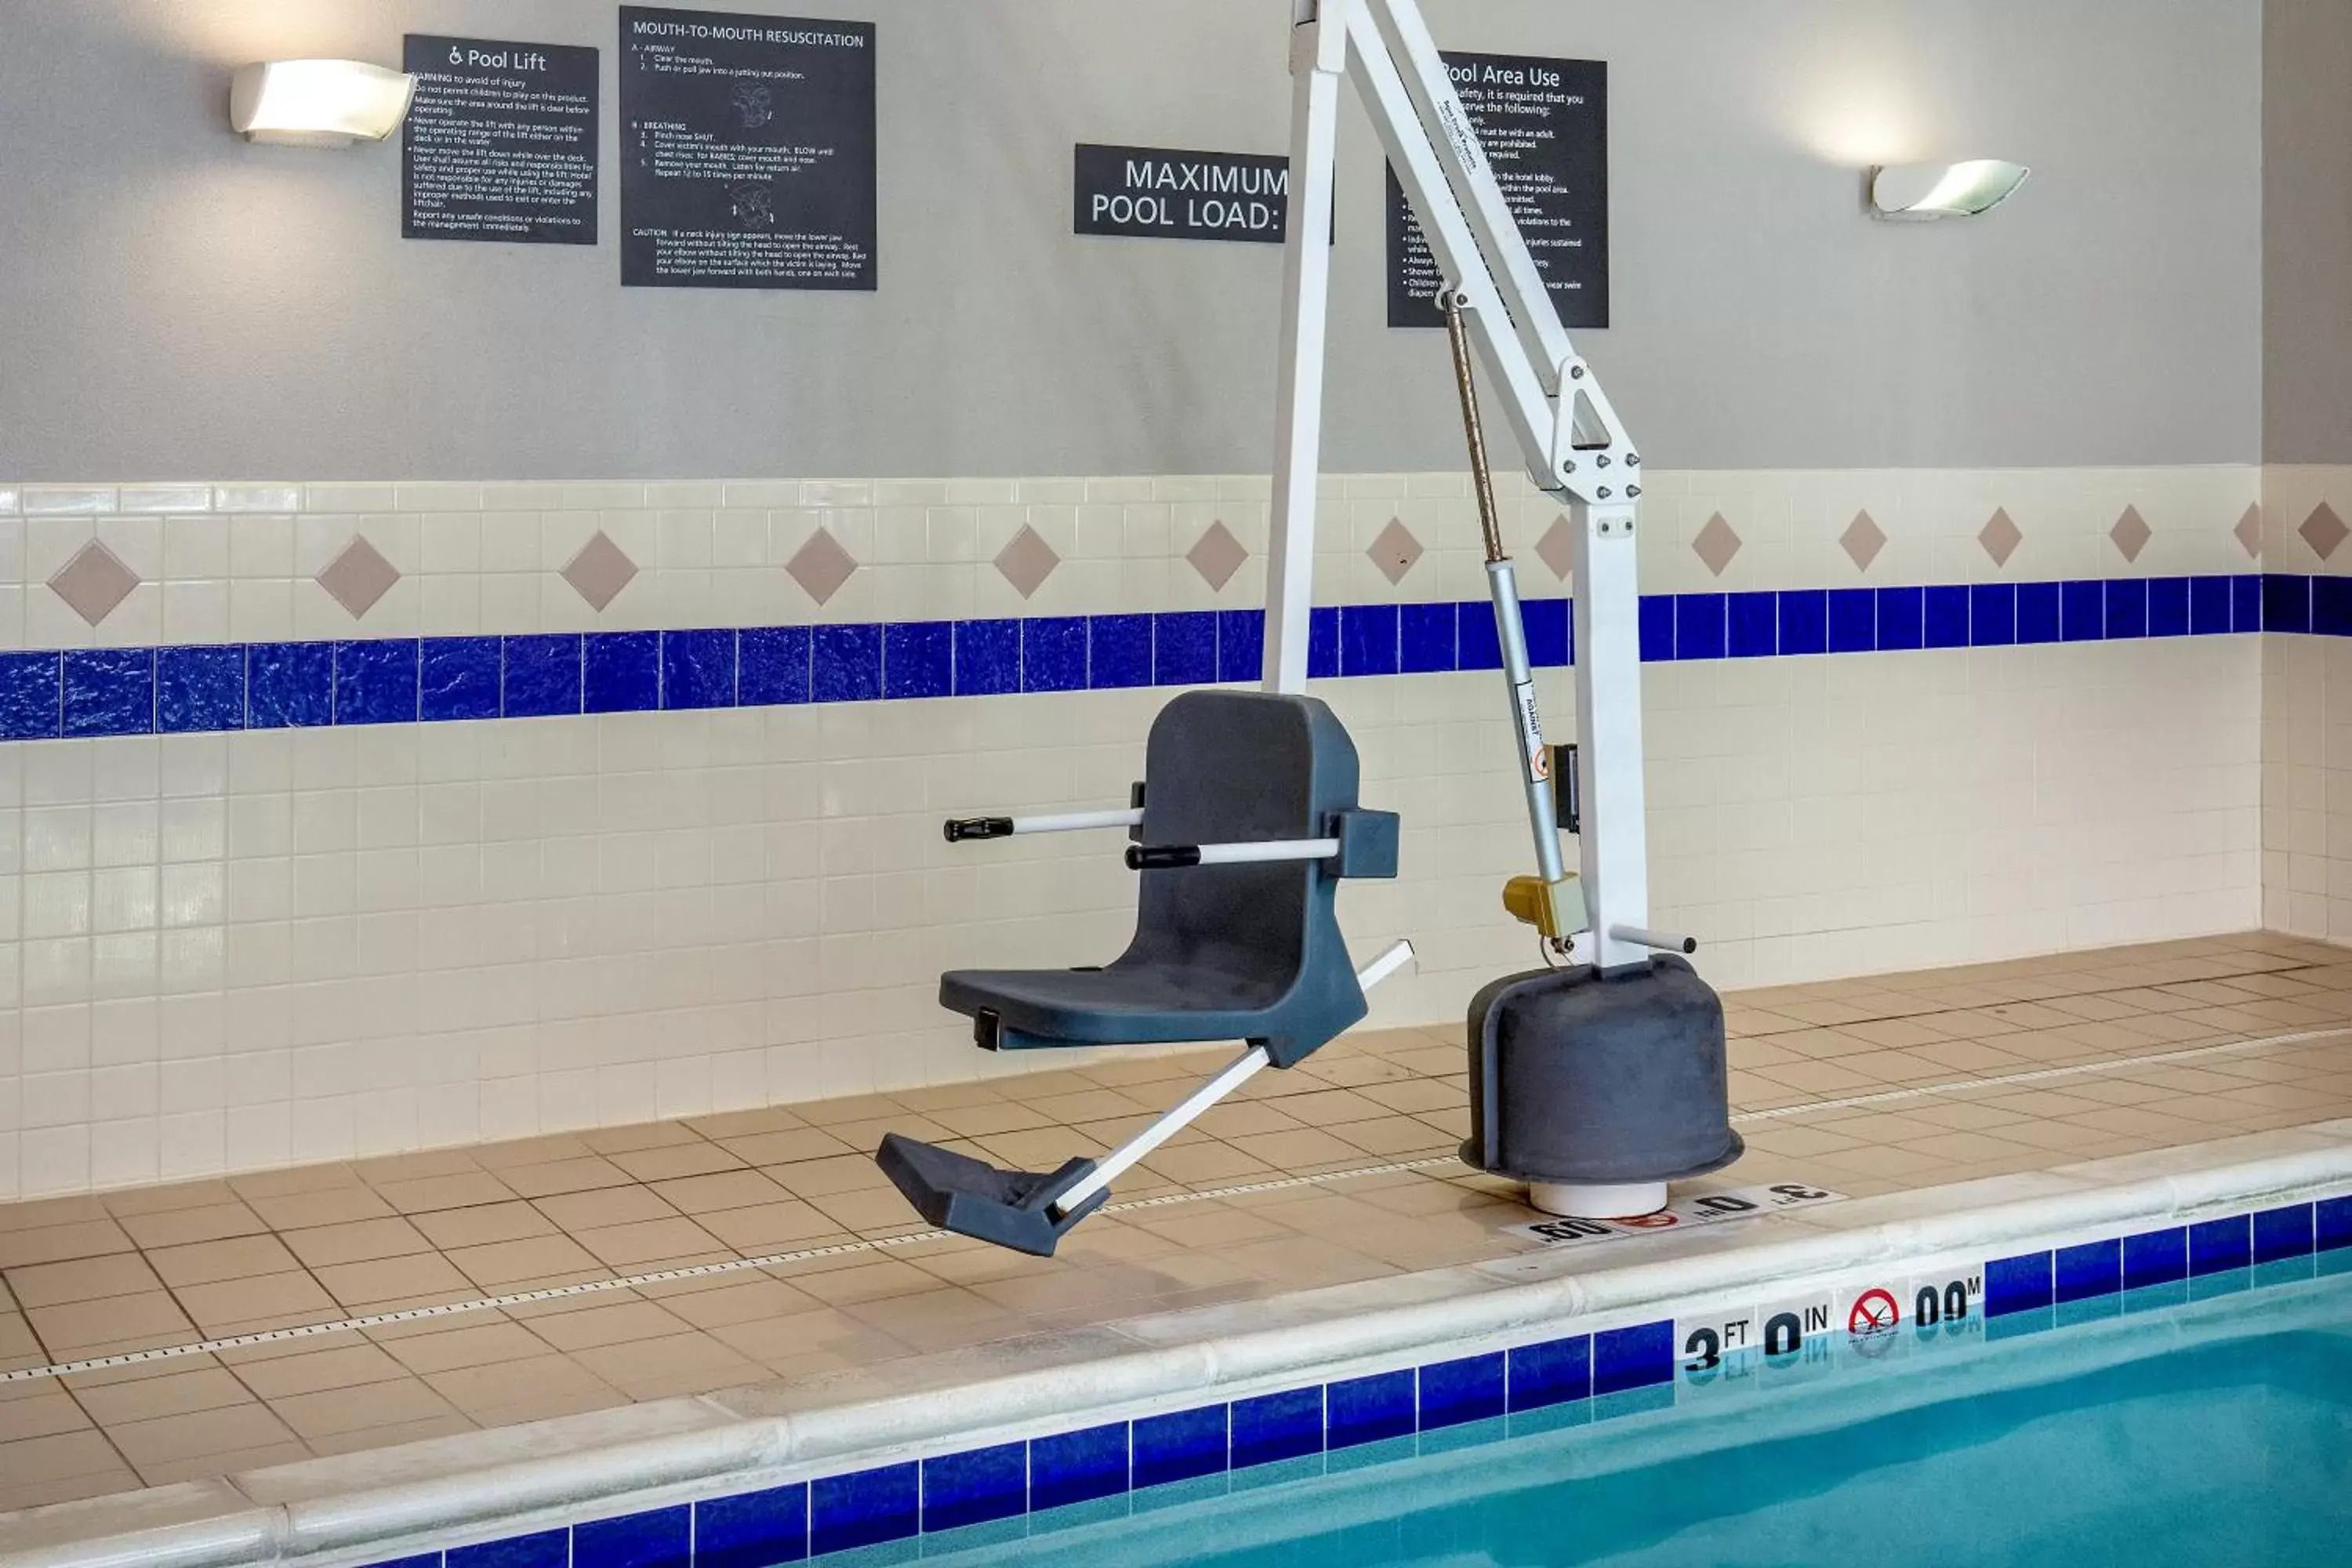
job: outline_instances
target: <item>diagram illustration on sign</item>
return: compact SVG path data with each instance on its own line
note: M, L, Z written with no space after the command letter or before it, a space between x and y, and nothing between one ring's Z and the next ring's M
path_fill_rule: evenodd
M621 51L623 283L632 286L868 290L878 286L875 27L872 24L629 6L620 11Z
M1605 62L1450 52L1443 57L1485 153L1565 328L1605 329L1610 323L1607 67ZM1439 328L1444 323L1434 300L1441 282L1435 259L1392 169L1387 174L1390 326Z

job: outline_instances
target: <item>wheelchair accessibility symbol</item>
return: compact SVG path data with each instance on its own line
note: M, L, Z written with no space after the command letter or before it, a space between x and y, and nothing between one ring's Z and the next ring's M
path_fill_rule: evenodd
M1885 1289L1872 1289L1856 1299L1850 1310L1849 1332L1856 1336L1875 1335L1890 1331L1900 1324L1901 1310L1895 1297Z

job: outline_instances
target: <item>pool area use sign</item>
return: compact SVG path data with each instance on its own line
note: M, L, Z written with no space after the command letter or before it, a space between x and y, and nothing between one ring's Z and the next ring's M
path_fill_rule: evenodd
M403 236L407 238L593 245L598 239L599 52L595 47L414 35L405 38L404 67L418 79L403 135Z
M1077 235L1250 242L1281 244L1286 237L1289 180L1286 156L1078 144L1075 150L1074 231Z
M869 290L877 288L876 26L869 23L625 6L620 9L622 281L638 287Z
M1606 62L1448 52L1443 57L1489 163L1566 328L1605 329L1610 323L1608 89ZM1436 261L1391 166L1388 174L1389 323L1391 327L1443 327L1435 296L1442 283Z

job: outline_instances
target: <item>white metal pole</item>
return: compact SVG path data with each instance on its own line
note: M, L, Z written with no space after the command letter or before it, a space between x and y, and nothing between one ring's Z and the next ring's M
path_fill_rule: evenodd
M1251 1047L1128 1143L1105 1155L1094 1170L1051 1205L1056 1215L1066 1215L1078 1207L1268 1065L1269 1058L1262 1047ZM1357 973L1360 987L1367 993L1413 958L1413 950L1409 941L1397 941Z
M1294 694L1306 690L1312 603L1339 109L1346 56L1347 15L1360 0L1295 0L1292 64L1295 85L1276 431L1263 673L1266 690Z
M1647 963L1650 949L1619 933L1646 928L1649 921L1639 621L1637 509L1632 504L1591 505L1578 502L1570 509L1572 522L1580 782L1582 805L1581 872L1593 928L1593 961L1603 973Z

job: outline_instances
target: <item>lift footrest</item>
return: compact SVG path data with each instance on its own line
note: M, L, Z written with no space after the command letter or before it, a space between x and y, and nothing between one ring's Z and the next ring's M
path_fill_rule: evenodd
M893 1133L886 1135L875 1158L879 1167L926 1220L947 1230L1036 1256L1052 1257L1060 1237L1101 1205L1108 1191L1095 1193L1070 1213L1057 1217L1050 1212L1054 1201L1096 1169L1093 1160L1075 1158L1050 1174L1001 1169L976 1159Z

